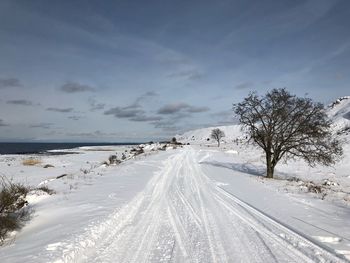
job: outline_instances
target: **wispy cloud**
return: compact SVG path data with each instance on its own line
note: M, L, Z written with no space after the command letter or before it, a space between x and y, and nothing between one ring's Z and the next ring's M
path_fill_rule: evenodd
M234 114L232 110L223 110L225 111L221 111L210 114L211 117L213 117L214 121L215 124L222 125L231 125L239 122L237 116L234 116Z
M95 98L89 98L88 101L90 107L90 111L95 111L104 109L106 105L103 103L101 103L97 102Z
M168 117L168 118L157 121L152 122L152 123L154 126L154 128L161 129L166 132L179 132L183 130L183 126L182 128L183 122L181 122L185 119L190 118L192 115L192 113L184 112L177 112L170 115L164 115Z
M5 88L12 88L21 87L22 85L19 80L20 79L14 78L0 78L0 89Z
M181 71L169 74L167 77L172 78L181 78L189 80L195 80L200 79L205 75L196 70L192 69L194 70L189 70Z
M95 90L94 88L88 85L77 83L79 82L66 82L65 84L60 87L60 90L66 93L73 93L86 92L90 92Z
M77 121L83 118L83 116L68 116L68 119L75 121Z
M206 112L210 110L210 108L205 106L199 107L194 106L190 106L187 110L187 112L192 113L197 113Z
M69 113L73 111L73 108L60 108L50 107L45 110L55 112L65 113Z
M98 130L97 130L93 132L87 132L71 133L67 133L68 136L77 137L96 137L104 135L105 134Z
M153 91L150 91L143 94L136 98L134 102L131 104L122 108L127 109L134 109L141 108L142 106L141 104L147 100L147 99L158 96L158 93L157 93Z
M177 52L173 50L162 50L164 51L156 55L156 60L162 64L169 67L174 67L183 66L187 65L187 66L191 64L191 61L186 57L184 55Z
M207 107L200 107L192 106L186 103L181 102L179 103L173 103L165 105L158 110L157 113L160 114L169 115L178 113L182 111L190 113L196 113L205 112L211 110Z
M29 128L37 128L46 129L50 129L53 125L53 123L39 123L37 124L33 124L29 125Z
M100 138L107 137L111 138L116 137L121 135L122 134L112 132L112 133L105 132L98 130L94 131L88 132L77 132L67 133L66 135L70 137L75 137L92 138Z
M3 121L5 120L0 119L0 127L10 126L8 124Z
M159 95L156 92L150 91L141 95L135 99L135 100L132 104L122 107L115 107L108 110L103 113L106 115L112 115L117 118L123 118L131 120L129 121L142 122L160 121L163 118L159 116L148 116L143 108L142 103L149 98L154 97Z
M106 115L112 115L117 118L131 118L136 117L140 114L144 114L144 111L140 109L131 109L127 106L128 107L115 107L108 110L103 113Z
M189 107L189 105L185 103L171 103L173 104L168 104L161 107L157 112L159 114L172 114L180 112L180 111Z
M30 106L39 105L41 104L36 104L31 101L23 99L18 99L20 100L9 100L5 103L10 104L19 105L26 106Z
M254 86L254 83L252 82L244 82L240 83L234 86L234 89L238 90L242 90L250 88Z
M131 121L142 122L159 121L162 120L162 117L158 116L152 116L141 115L131 118L130 119Z
M162 129L164 131L172 131L170 132L176 131L180 129L175 123L174 121L168 120L161 120L163 121L158 121L153 123L154 127L158 129Z

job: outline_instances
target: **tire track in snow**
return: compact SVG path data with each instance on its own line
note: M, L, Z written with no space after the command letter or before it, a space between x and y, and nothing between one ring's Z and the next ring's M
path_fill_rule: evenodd
M200 165L197 161L198 152L189 147L179 150L162 162L162 169L155 174L143 191L136 196L129 204L114 213L104 222L96 222L82 235L61 243L57 250L51 252L49 259L56 258L56 262L189 262L329 262L342 262L338 258L270 218L264 215L214 184L203 172Z

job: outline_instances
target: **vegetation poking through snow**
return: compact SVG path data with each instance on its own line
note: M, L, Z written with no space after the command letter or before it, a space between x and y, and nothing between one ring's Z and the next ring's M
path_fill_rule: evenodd
M52 195L56 193L56 191L50 188L46 185L45 185L38 187L34 190L39 190L44 192L48 194L48 195Z
M116 165L120 163L122 161L118 160L117 155L110 155L108 159L109 163L109 165Z
M36 158L30 157L32 158L24 159L22 162L23 165L28 166L32 166L36 165L41 164L41 160Z
M337 131L337 135L344 135L342 134L346 135L350 134L350 125L348 125L342 128Z
M25 207L27 204L26 197L30 189L30 188L18 183L14 183L2 177L1 179L0 202L0 244L4 244L3 243L9 233L20 228L25 220L28 213Z

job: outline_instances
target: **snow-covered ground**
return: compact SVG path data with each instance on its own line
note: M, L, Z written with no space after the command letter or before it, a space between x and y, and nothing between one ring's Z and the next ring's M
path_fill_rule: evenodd
M189 132L177 137L181 141L192 144L181 147L169 147L164 151L160 145L144 145L144 153L130 158L131 147L85 147L71 150L71 155L34 156L41 161L33 166L26 166L21 162L29 156L13 155L0 155L1 174L14 181L33 186L45 185L55 190L57 194L49 195L31 193L28 198L32 217L19 232L14 234L0 250L0 262L341 262L350 260L350 150L349 143L344 143L345 158L334 167L321 167L309 168L302 160L278 165L276 173L278 180L268 180L264 178L264 159L260 150L243 143L245 138L238 125L220 127L226 134L220 149L208 138L212 127ZM336 121L335 132L342 131L347 125L349 99L344 99L330 108L329 114ZM125 153L127 160L118 165L103 165L109 156L116 153L119 159ZM338 133L341 139L348 140L349 136L345 131ZM311 186L321 186L321 193L314 193ZM54 167L44 168L48 163Z
M349 210L343 207L331 205L316 199L300 199L277 191L259 182L254 175L225 165L228 162L233 162L232 153L226 153L218 149L196 146L184 146L186 147L156 152L147 156L139 156L118 166L98 167L84 177L79 178L67 177L66 182L77 182L76 187L39 200L31 204L35 212L32 219L17 235L15 240L0 249L1 262L264 262L337 262L342 260L334 254L345 255L350 251L350 231ZM101 160L108 156L107 152L95 152L91 151L83 155L100 156ZM60 189L55 179L47 184L53 188ZM71 161L79 155L70 155Z
M268 184L282 191L290 193L306 193L307 195L345 205L350 206L350 96L346 96L338 99L327 107L327 113L329 117L333 122L332 127L334 134L342 142L344 153L342 159L333 166L327 167L323 166L309 167L303 160L290 161L286 164L281 161L276 168L275 177L283 180L268 180L258 179L263 183ZM246 144L246 136L242 131L240 125L215 127L221 129L226 135L222 140L220 151L231 154L232 159L228 160L226 166L233 166L237 169L251 174L260 175L265 175L265 158L262 150L254 146ZM187 132L181 135L177 135L177 139L182 142L209 148L216 148L217 143L210 139L211 132L214 127L210 127ZM232 158L235 158L233 163Z

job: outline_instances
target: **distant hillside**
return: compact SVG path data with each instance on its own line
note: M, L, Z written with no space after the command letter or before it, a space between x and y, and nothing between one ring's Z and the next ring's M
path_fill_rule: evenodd
M218 126L199 129L194 130L186 132L184 134L176 136L177 140L184 143L198 144L202 143L211 142L210 136L212 129L217 128L221 129L225 134L226 136L221 140L224 142L231 142L237 138L243 137L243 133L241 131L241 126L239 125L231 125L229 126Z
M217 128L223 130L226 136L221 140L224 142L232 142L236 139L244 138L244 134L242 133L240 125L234 124L236 125L220 126L210 127L198 129L186 132L180 135L176 136L177 140L184 143L188 143L197 144L204 143L213 142L210 138L210 136L212 129ZM333 123L333 128L336 134L341 134L350 135L350 96L345 96L338 99L326 107L327 114Z
M350 96L347 96L339 98L334 102L332 103L328 106L327 111L328 116L332 119L334 128L336 132L341 133L345 133L350 134Z

